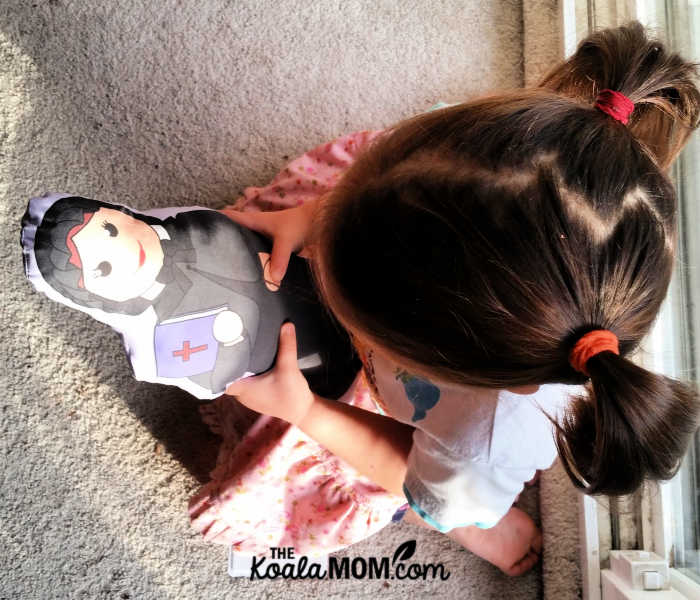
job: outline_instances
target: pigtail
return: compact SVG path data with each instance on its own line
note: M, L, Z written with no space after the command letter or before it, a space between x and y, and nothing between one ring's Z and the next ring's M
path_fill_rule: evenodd
M700 400L696 390L675 380L651 373L628 360L611 352L603 352L590 358L586 366L591 378L586 387L587 395L573 399L560 423L552 420L555 427L555 442L564 467L575 486L590 494L620 495L630 493L639 487L645 479L666 480L672 478L677 471L691 438L700 424Z
M582 41L572 57L546 74L538 86L575 99L595 110L593 106L600 91L606 89L621 92L635 104L627 127L631 133L662 170L666 170L681 151L691 133L700 123L700 93L697 86L700 64L686 61L676 53L669 53L661 40L648 38L644 28L639 22L633 21L622 27L597 31ZM604 114L598 114L597 118L604 119Z

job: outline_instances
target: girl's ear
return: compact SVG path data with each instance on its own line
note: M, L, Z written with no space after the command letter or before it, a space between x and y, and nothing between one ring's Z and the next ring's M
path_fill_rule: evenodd
M540 385L524 385L510 388L507 388L507 392L508 391L515 394L524 395L531 395L535 393L539 390Z

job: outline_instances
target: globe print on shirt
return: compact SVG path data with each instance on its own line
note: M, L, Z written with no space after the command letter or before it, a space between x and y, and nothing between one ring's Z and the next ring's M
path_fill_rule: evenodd
M396 369L396 379L401 381L408 399L414 407L414 413L412 418L412 422L416 422L425 418L428 411L436 405L440 397L440 389L429 381L416 377L401 369Z

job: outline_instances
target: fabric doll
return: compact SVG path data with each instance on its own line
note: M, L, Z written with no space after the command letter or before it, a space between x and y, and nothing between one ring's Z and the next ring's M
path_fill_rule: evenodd
M265 238L234 223L219 211L198 207L157 209L141 213L123 206L65 194L52 194L31 199L22 221L21 239L26 275L35 287L52 299L82 311L107 324L121 334L136 379L176 385L204 400L219 397L230 383L242 377L262 373L274 365L280 328L287 319L294 322L297 330L299 365L315 392L337 398L347 390L361 366L345 333L330 317L317 300L305 260L292 255L288 272L279 288L264 278L271 245Z

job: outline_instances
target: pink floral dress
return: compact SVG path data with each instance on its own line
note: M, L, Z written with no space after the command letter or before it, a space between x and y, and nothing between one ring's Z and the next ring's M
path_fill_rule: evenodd
M258 416L229 397L222 396L200 409L203 420L223 439L216 466L211 473L212 480L190 501L189 512L192 526L209 541L233 546L239 553L263 555L272 547L294 547L296 553L310 556L334 552L364 539L402 517L408 505L405 498L390 493L374 483L291 424L270 416ZM365 131L348 135L318 147L293 161L266 186L248 188L232 207L242 211L278 210L297 206L330 190L353 161L355 156L381 132ZM379 412L363 370L340 401L374 412Z

